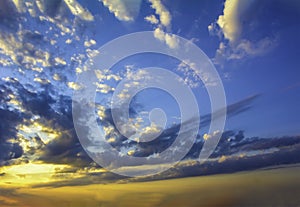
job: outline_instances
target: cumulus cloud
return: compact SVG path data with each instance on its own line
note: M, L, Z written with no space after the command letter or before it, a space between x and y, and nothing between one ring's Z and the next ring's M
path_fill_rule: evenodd
M152 24L158 24L159 22L159 21L156 17L155 15L149 15L151 16L146 16L145 19L146 21L151 23Z
M172 49L176 49L178 47L179 41L175 35L174 34L170 34L165 32L159 27L154 30L154 37L163 42L170 48Z
M144 19L157 27L154 30L154 36L159 40L165 43L168 47L172 49L176 49L178 47L179 41L176 36L165 31L172 29L171 28L171 23L172 17L170 13L162 3L160 0L149 0L150 4L151 2L151 6L155 11L155 13L159 16L158 20L155 15L150 15L145 17Z
M217 23L222 30L225 38L229 40L231 42L235 42L239 37L241 33L242 27L240 17L243 12L245 12L245 8L249 7L253 2L252 0L248 1L230 0L226 0L225 3L224 8L223 15L220 15L217 21Z
M151 6L155 11L158 16L159 14L161 24L166 27L169 27L171 23L171 20L172 18L170 13L161 2L161 0L150 0L148 1L152 4Z
M226 0L224 6L223 14L218 17L217 21L213 23L208 26L208 30L210 34L218 36L221 41L217 50L214 62L221 65L227 60L238 60L243 59L249 57L259 56L265 54L274 48L277 44L277 38L270 34L258 40L253 40L246 37L246 33L249 29L250 22L256 21L250 13L257 8L257 5L262 3L256 0L243 1L235 0ZM246 21L249 24L245 24Z
M139 12L141 1L142 0L102 0L103 5L107 7L111 13L113 13L118 20L123 21L133 21L138 14Z

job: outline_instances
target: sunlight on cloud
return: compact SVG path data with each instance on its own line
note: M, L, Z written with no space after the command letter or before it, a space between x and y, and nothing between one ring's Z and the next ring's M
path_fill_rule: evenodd
M152 24L158 24L159 22L159 20L154 16L156 15L149 15L151 16L146 16L145 19L146 21L151 23Z
M242 1L236 0L227 0L225 3L224 9L223 13L225 14L219 16L217 23L223 31L225 38L232 42L236 41L239 37L241 33L241 26L239 18L239 4L249 4L253 1L240 2Z
M12 2L13 2L15 6L18 11L19 12L21 13L26 11L25 10L24 0L12 0Z
M57 169L69 167L67 166L69 165L48 164L38 163L26 163L24 164L0 167L0 173L5 173L5 176L1 178L3 183L8 183L11 185L21 186L24 185L32 185L42 183L47 183L53 181L54 181L52 176L54 175L57 170Z
M90 40L88 42L88 40L84 42L84 46L86 47L90 47L96 44L96 41L92 39Z
M60 57L57 57L54 59L56 63L56 65L66 65L67 64L65 60L64 59Z
M148 1L152 4L151 6L155 11L158 16L159 14L161 24L166 27L168 27L170 26L172 17L171 17L170 13L161 2L160 0L150 0Z
M111 13L113 13L118 20L123 21L133 21L139 12L141 1L142 0L101 0L103 4L103 5L107 7Z
M69 8L73 15L77 16L83 20L89 21L93 21L94 19L93 15L87 10L82 7L76 0L64 0L64 1Z
M167 34L166 32L165 37L165 41L168 46L172 49L174 49L178 47L179 41L175 35L173 34Z
M39 83L42 84L47 84L52 83L48 80L43 78L36 77L35 79L34 77L34 81Z
M209 33L213 35L217 35L221 41L218 48L216 52L215 58L213 59L216 64L222 65L225 60L239 60L247 57L264 55L271 50L277 45L278 37L264 37L259 40L253 41L247 38L244 38L245 32L245 24L242 22L248 22L251 24L248 13L256 6L257 0L242 1L236 0L226 0L224 6L223 14L219 16L216 22L209 25L208 28ZM227 43L224 39L229 41Z
M169 48L174 49L178 47L179 41L175 35L167 33L166 30L170 30L171 28L171 23L172 17L170 13L161 2L160 0L149 0L150 4L151 2L151 6L155 11L155 12L159 17L159 19L156 18L155 15L146 16L144 19L148 22L156 26L155 30L154 31L154 37L161 41L165 43Z
M74 90L78 90L82 89L82 86L75 82L68 82L67 84L69 88L73 89Z
M59 137L61 134L58 129L56 130L53 129L37 121L32 121L28 124L22 124L16 127L21 135L29 140L30 140L34 141L29 137L33 137L37 135L40 137L44 144L46 144L55 139Z

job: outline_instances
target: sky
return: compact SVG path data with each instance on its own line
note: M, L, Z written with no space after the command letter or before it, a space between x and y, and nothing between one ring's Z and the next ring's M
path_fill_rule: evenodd
M181 124L181 113L176 98L162 90L150 88L138 93L130 103L129 110L130 122L140 133L128 139L122 135L113 122L110 101L119 83L126 78L132 81L141 81L145 77L151 77L141 68L154 67L165 68L180 77L196 98L200 115L200 124L195 143L185 155L183 161L168 171L160 173L149 178L137 178L144 180L153 180L249 170L276 164L290 164L299 162L300 125L300 69L299 55L300 51L300 4L298 0L215 0L174 0L93 0L89 1L77 0L0 0L0 181L0 185L7 187L24 186L68 186L114 182L125 178L110 172L98 164L82 146L74 127L72 109L72 96L83 89L76 79L86 72L85 62L103 53L101 46L122 36L137 32L152 31L154 39L171 51L179 48L179 36L200 48L217 71L225 91L227 116L224 128L209 134L208 130L213 112L206 87L216 87L215 82L200 69L193 68L189 60L179 60L166 55L149 53L133 55L118 62L110 68L101 68L95 71L96 98L94 108L99 128L104 139L119 152L120 157L148 157L155 156L171 146L179 132ZM204 166L196 162L205 141L217 135L220 135L220 142ZM149 122L148 116L153 108L161 108L165 112L167 120L165 128L161 129ZM161 134L154 140L147 144L135 140L142 136L149 136L161 130ZM132 166L137 171L150 172L152 168L136 163ZM263 155L265 162L259 161Z

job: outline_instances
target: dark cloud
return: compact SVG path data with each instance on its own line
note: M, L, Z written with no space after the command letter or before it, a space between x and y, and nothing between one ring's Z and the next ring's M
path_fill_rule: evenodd
M44 12L45 12L45 14L49 16L54 17L60 14L60 10L61 10L63 5L63 1L61 0L42 0L40 1Z
M5 101L8 99L7 96L8 91L2 88L4 88L2 85L0 92L0 101L1 105L0 106L0 165L2 165L6 163L4 162L13 159L18 158L22 156L23 152L22 148L20 147L18 143L14 143L12 142L16 136L16 126L20 123L22 118L22 114L19 112L14 111L10 111L6 105L5 107Z
M226 111L227 109L227 117L229 118L233 116L239 115L239 114L247 111L251 109L254 101L259 97L260 97L260 94L255 94L235 103L231 104L232 105L227 106ZM201 127L209 125L211 121L211 114L208 114L201 117ZM222 109L213 113L216 113L213 115L217 118L215 119L221 118L219 117L223 115L223 113L222 113L224 109Z
M9 82L1 82L0 87L1 106L0 111L0 157L1 163L20 157L25 153L18 143L11 142L10 140L16 138L16 127L20 124L25 124L34 116L39 115L38 122L60 133L58 137L46 144L45 145L38 136L32 137L39 146L34 153L39 156L39 160L45 163L63 164L67 164L74 167L74 174L79 169L81 169L92 166L99 168L91 159L83 149L79 141L74 128L72 117L72 102L71 97L59 95L51 85L43 86L37 91L28 90L29 87L21 84L16 79ZM225 131L222 135L219 143L215 151L211 157L213 159L201 165L195 161L186 161L192 159L197 159L203 145L202 135L198 135L197 140L183 162L169 171L159 175L146 179L156 179L220 173L228 173L243 170L249 170L279 164L287 164L296 163L300 161L296 155L299 153L300 137L284 137L264 139L256 137L252 138L246 138L243 131ZM123 147L127 148L132 147L136 148L134 155L142 157L161 152L172 144L176 138L180 127L178 124L164 130L158 138L148 143L138 143L128 139L120 134L116 129L114 133L118 138L117 142L112 143L113 147L119 150ZM84 184L107 182L119 180L124 178L108 172L92 173L88 173L82 178L74 179L55 185L59 186L64 185L80 185ZM253 102L259 95L255 95L228 106L227 110L228 116L235 116L250 109ZM23 112L11 107L7 104L9 100L9 94L15 94L22 103ZM111 115L111 109L106 109L104 118L98 123L107 126L112 126L115 128ZM133 104L130 114L134 116L137 114ZM206 115L204 124L209 124L209 119L210 115ZM194 124L193 119L183 124L187 125ZM268 152L269 149L271 153L258 153L261 152ZM245 156L237 156L240 154L245 154ZM79 113L85 113L83 106L83 111ZM251 156L247 155L249 152Z
M38 92L33 92L28 90L21 84L17 81L11 82L2 82L0 85L1 90L0 93L2 110L0 107L0 161L2 162L21 157L23 153L22 147L17 143L13 143L8 139L17 140L17 126L20 124L25 124L34 116L39 116L38 122L45 125L51 129L60 133L60 136L44 146L39 137L32 137L40 146L36 152L32 152L40 155L40 160L44 162L55 163L60 163L84 166L92 162L81 146L74 130L71 111L71 98L69 97L58 95L51 86L45 86ZM7 98L9 94L16 94L21 102L25 112L21 112L15 109L10 108L7 103L9 98Z

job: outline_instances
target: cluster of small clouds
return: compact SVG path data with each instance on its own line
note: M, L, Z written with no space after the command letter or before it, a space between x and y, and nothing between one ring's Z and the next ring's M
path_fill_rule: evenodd
M37 12L35 9L35 5L39 10L40 12L45 13L51 13L52 8L49 8L50 4L45 0L37 0L34 5L34 3L32 2L28 2L24 0L12 0L12 2L19 13L23 13L27 11L33 16L36 16ZM94 19L93 15L79 3L75 0L62 0L69 9L72 14L78 17L83 20L88 21L93 21Z
M170 13L162 3L160 0L148 0L151 4L151 6L155 11L156 16L152 14L148 16L145 17L145 20L155 26L154 35L157 39L165 43L169 48L174 49L178 47L179 41L175 35L167 33L171 28L171 25L172 17Z
M155 15L153 14L145 17L144 20L155 26L154 33L155 37L166 44L172 49L176 48L178 45L178 41L175 35L170 34L166 33L171 29L171 25L172 17L170 13L167 9L162 3L161 0L149 0L150 5L155 11ZM123 1L119 0L102 0L103 5L107 7L111 13L113 13L118 20L128 22L133 21L139 12L140 8L141 0L127 0Z
M246 27L245 22L251 23L251 20L248 14L254 10L257 3L261 3L255 0L253 1L226 0L224 6L223 14L218 17L217 21L212 23L208 27L210 34L218 36L221 41L218 48L214 59L214 63L222 65L225 61L234 60L238 60L250 57L259 56L264 55L272 49L277 45L278 37L265 37L259 40L254 41L249 39L245 37L245 31Z
M189 86L191 88L196 88L200 86L201 85L201 81L206 87L209 86L216 86L217 84L217 82L213 76L206 70L203 69L205 68L200 68L197 64L187 59L180 62L177 67L177 71L183 74L183 82Z

